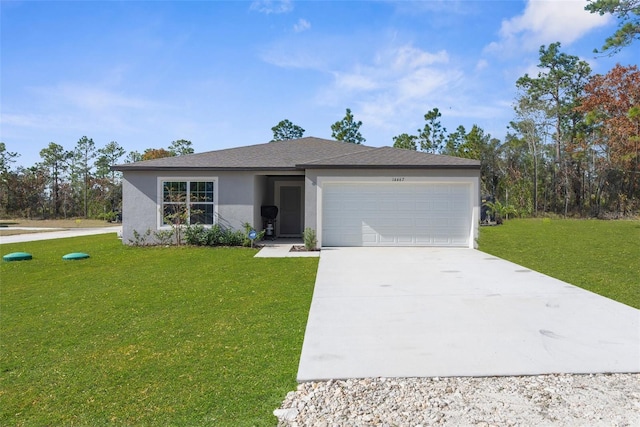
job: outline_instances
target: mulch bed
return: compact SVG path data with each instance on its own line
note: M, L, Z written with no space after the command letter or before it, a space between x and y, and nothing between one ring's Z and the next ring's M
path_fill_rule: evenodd
M308 251L304 245L294 245L290 250L290 252L312 252L319 251L321 250L317 248L310 251Z

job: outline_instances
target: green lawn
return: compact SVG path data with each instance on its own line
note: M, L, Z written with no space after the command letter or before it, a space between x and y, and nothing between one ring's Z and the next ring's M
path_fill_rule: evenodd
M23 250L35 255L32 261L0 262L0 425L150 425L174 426L193 425L237 426L276 424L271 411L279 406L287 392L296 387L295 377L317 266L317 258L255 259L255 250L243 248L136 248L123 246L112 234L0 246L0 255ZM509 220L501 227L482 227L479 241L480 249L640 309L640 221L552 220ZM88 252L92 258L81 261L62 261L61 256L70 252Z
M35 256L32 261L0 262L0 425L76 425L83 426L118 425L180 426L191 425L240 426L276 424L272 411L279 406L287 392L296 388L295 378L317 266L317 258L255 259L255 250L244 248L163 247L137 248L123 246L114 234L0 246L0 254L26 250ZM72 252L89 252L91 259L80 261L62 261L62 255Z
M486 252L508 260L634 307L640 308L640 221L617 221L552 219L524 219L507 221L501 226L480 228L479 249Z

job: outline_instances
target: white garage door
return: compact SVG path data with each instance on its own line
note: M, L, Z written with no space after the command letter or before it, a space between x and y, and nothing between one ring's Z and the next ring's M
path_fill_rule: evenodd
M327 183L323 184L322 207L322 246L469 246L472 210L471 203L471 185L466 183Z

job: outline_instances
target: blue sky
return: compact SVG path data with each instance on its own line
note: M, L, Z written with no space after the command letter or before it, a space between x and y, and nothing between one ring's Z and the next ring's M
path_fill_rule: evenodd
M1 1L0 6L1 32L0 137L9 150L22 154L17 164L29 167L40 160L39 151L53 141L70 150L83 135L91 137L99 148L115 140L128 151L167 147L175 139L189 139L197 152L268 142L272 137L271 127L286 118L306 129L305 136L331 137L330 125L343 117L348 107L363 124L361 132L371 146L392 145L392 137L405 132L413 133L424 124L423 114L437 106L443 114L441 121L451 133L461 124L469 130L474 123L501 140L512 117L516 80L526 73L537 75L538 48L560 40L563 51L589 61L594 73L606 73L618 62L624 65L637 63L638 47L633 45L613 57L595 58L593 53L616 28L616 20L584 12L585 0L541 1L274 1L108 1Z

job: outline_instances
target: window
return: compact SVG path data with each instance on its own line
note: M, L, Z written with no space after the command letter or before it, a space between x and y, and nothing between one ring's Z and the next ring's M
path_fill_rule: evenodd
M213 225L215 222L216 203L215 202L215 179L198 180L178 179L160 179L161 209L161 217L159 222L161 226L165 226L175 224L194 224Z

